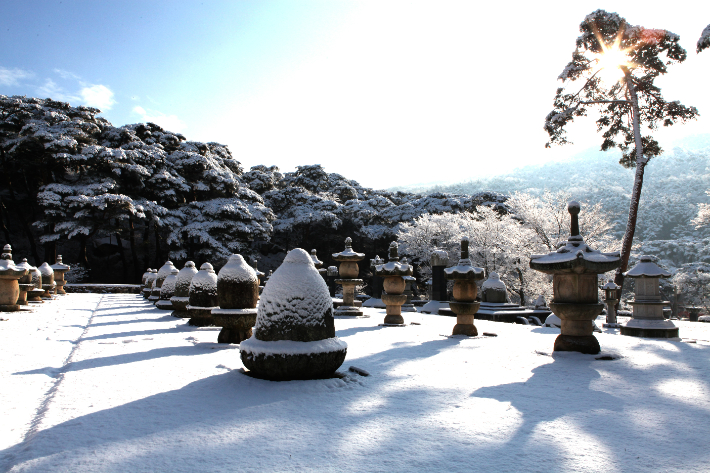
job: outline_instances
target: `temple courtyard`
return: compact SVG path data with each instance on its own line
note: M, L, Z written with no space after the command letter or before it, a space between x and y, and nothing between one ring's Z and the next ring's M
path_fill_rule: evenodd
M0 471L53 472L148 472L163 471L258 472L303 471L591 472L708 471L710 463L710 324L677 321L681 339L670 341L621 336L615 328L596 334L602 354L551 353L559 329L476 320L480 337L450 336L456 318L418 313L404 313L405 327L383 327L384 309L362 308L366 318L335 318L336 333L348 344L347 357L336 378L307 381L270 382L245 375L237 345L217 344L218 327L192 327L134 294L70 294L33 307L33 312L0 313L0 434Z

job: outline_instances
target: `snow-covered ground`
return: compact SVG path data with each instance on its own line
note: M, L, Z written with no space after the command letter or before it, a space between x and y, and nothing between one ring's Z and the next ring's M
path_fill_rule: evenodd
M216 344L218 329L190 327L135 295L70 294L27 313L0 314L0 361L0 470L37 472L324 471L418 471L555 472L708 471L710 427L710 324L679 322L682 341L658 341L620 336L614 330L597 335L604 353L617 359L598 361L599 356L551 352L557 329L477 321L479 332L494 332L498 337L450 338L454 318L414 313L404 313L405 320L421 324L381 328L385 310L364 308L370 318L336 320L337 335L349 343L342 378L274 383L243 375L238 346ZM352 365L371 373L367 378L346 370Z

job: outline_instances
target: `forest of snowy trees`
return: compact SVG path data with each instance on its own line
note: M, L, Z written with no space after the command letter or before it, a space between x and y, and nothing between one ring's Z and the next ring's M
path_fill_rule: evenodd
M179 266L185 261L212 262L218 269L232 252L260 261L260 270L274 269L290 248L316 249L327 266L333 264L328 255L341 250L346 236L352 236L354 247L369 257L385 256L388 243L398 238L402 254L415 264L418 276L428 277L428 258L433 249L445 249L453 262L458 256L458 243L463 235L470 237L472 260L488 272L497 271L508 285L512 300L528 302L551 289L546 276L528 269L529 254L552 251L568 235L567 199L582 201L581 232L592 246L603 251L618 248L623 229L633 174L619 165L615 156L592 153L567 162L527 168L499 177L415 192L370 189L318 165L301 165L293 172L282 173L276 166L257 165L246 171L225 145L194 142L151 123L114 127L93 109L45 99L0 96L0 160L3 169L0 190L0 223L3 239L13 245L15 255L37 265L61 255L91 282L136 282L146 267L160 267L168 257ZM634 257L647 253L658 257L661 264L677 274L676 282L702 298L705 291L700 283L710 271L710 231L707 224L710 154L702 145L691 150L677 148L649 164L642 200Z

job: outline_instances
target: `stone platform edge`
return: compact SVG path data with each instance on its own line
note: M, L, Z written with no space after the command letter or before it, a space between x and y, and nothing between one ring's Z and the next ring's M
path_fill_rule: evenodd
M83 284L79 283L68 283L64 285L64 290L68 293L89 293L112 294L140 294L143 285L123 284L112 284L90 283Z

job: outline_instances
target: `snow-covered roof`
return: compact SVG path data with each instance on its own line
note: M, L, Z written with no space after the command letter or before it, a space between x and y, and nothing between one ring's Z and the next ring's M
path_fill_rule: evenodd
M52 269L57 272L66 272L70 270L70 266L62 263L62 255L58 255L57 258L55 265L51 265Z
M387 263L375 266L376 274L381 277L396 276L405 276L412 275L413 271L413 267L408 264L400 263L398 255L398 246L397 242L392 242L389 247L389 259Z
M531 255L530 268L547 273L562 272L567 272L577 268L583 268L583 272L590 272L603 273L609 271L618 267L620 263L620 256L619 252L603 253L597 250L593 250L583 241L582 236L571 236L565 245L546 255Z
M671 273L661 268L653 261L653 257L646 255L640 257L640 262L624 274L626 277L635 278L645 277L664 278L671 278Z
M461 239L460 247L461 251L459 261L457 265L444 269L446 279L457 280L479 280L484 278L484 271L482 268L474 267L471 262L469 256L469 238L465 236Z
M352 248L352 239L348 236L345 241L345 249L339 253L332 254L333 259L340 262L347 261L360 261L365 257L365 253L359 253L355 252Z
M54 274L54 272L51 266L46 262L44 262L38 269L43 276L50 276Z

